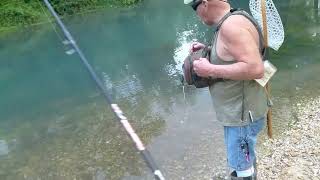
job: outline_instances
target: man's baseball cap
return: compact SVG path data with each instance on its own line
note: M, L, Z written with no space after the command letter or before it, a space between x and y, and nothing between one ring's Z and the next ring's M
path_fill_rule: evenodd
M202 0L184 0L184 4L190 5L196 12L198 6L202 3Z
M193 2L194 1L196 0L184 0L184 4L189 4Z

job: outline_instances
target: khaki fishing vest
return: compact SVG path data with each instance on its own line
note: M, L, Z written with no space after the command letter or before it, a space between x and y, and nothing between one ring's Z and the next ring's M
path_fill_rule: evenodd
M209 87L210 92L215 110L216 110L217 119L221 122L223 126L242 126L247 125L251 122L259 119L266 116L268 108L267 103L267 97L265 93L264 88L257 83L253 80L244 80L240 81L224 79L215 83ZM262 55L264 50L263 45L263 37L260 29L255 20L249 15L245 11L239 10L232 10L224 17L223 17L219 23L215 32L215 36L212 44L212 48L210 58L212 64L223 65L232 64L237 61L223 61L217 56L216 47L218 32L221 25L229 16L234 15L242 15L249 19L256 27L258 30L260 38L260 51Z

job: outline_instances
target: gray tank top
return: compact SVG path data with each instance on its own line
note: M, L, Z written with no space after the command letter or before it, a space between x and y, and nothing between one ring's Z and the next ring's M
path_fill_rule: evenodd
M224 126L241 126L248 125L252 121L254 121L266 116L268 108L267 103L267 98L263 87L261 86L253 80L244 80L240 81L223 79L223 80L217 82L210 86L209 88L213 103L216 112L217 118L222 124ZM242 15L249 19L256 27L259 33L260 39L260 50L261 54L264 54L263 41L263 37L260 29L255 20L249 15L245 11L239 10L231 10L228 14L224 16L218 24L213 42L212 47L210 58L212 64L224 65L231 64L235 63L237 61L225 61L221 59L217 56L216 47L218 32L221 25L226 19L232 15Z

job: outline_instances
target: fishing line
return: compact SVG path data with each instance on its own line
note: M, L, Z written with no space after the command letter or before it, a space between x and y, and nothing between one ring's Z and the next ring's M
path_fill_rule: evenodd
M47 13L46 13L44 8L43 8L41 3L39 2L41 1L37 1L42 11L45 15L52 27L56 34L62 43L63 41L64 43L64 40L60 34L58 32L55 26L50 19L50 18Z
M114 103L107 89L103 84L101 80L97 75L85 56L78 46L76 42L59 17L48 0L43 0L50 12L54 17L70 44L78 54L82 62L85 66L91 77L96 83L97 85L103 93L104 96L107 102L111 107L115 115L118 119L126 131L127 133L135 144L138 151L140 151L140 152L146 163L152 171L156 180L165 180L165 179L155 162L150 153L146 148L142 142L139 137L135 132L128 120L124 115L124 114L118 105L118 104Z

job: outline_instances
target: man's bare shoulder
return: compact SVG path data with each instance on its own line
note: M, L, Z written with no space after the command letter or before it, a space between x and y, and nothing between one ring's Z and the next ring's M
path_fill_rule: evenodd
M252 27L253 25L250 20L246 17L242 15L233 15L231 16L224 21L223 26L234 27L234 28L236 27L240 27L245 28Z
M253 24L245 17L241 15L232 15L221 25L220 30L220 34L223 38L224 39L232 41L232 40L239 39L248 38L252 38L252 36L249 31L251 30L248 30L254 28Z

